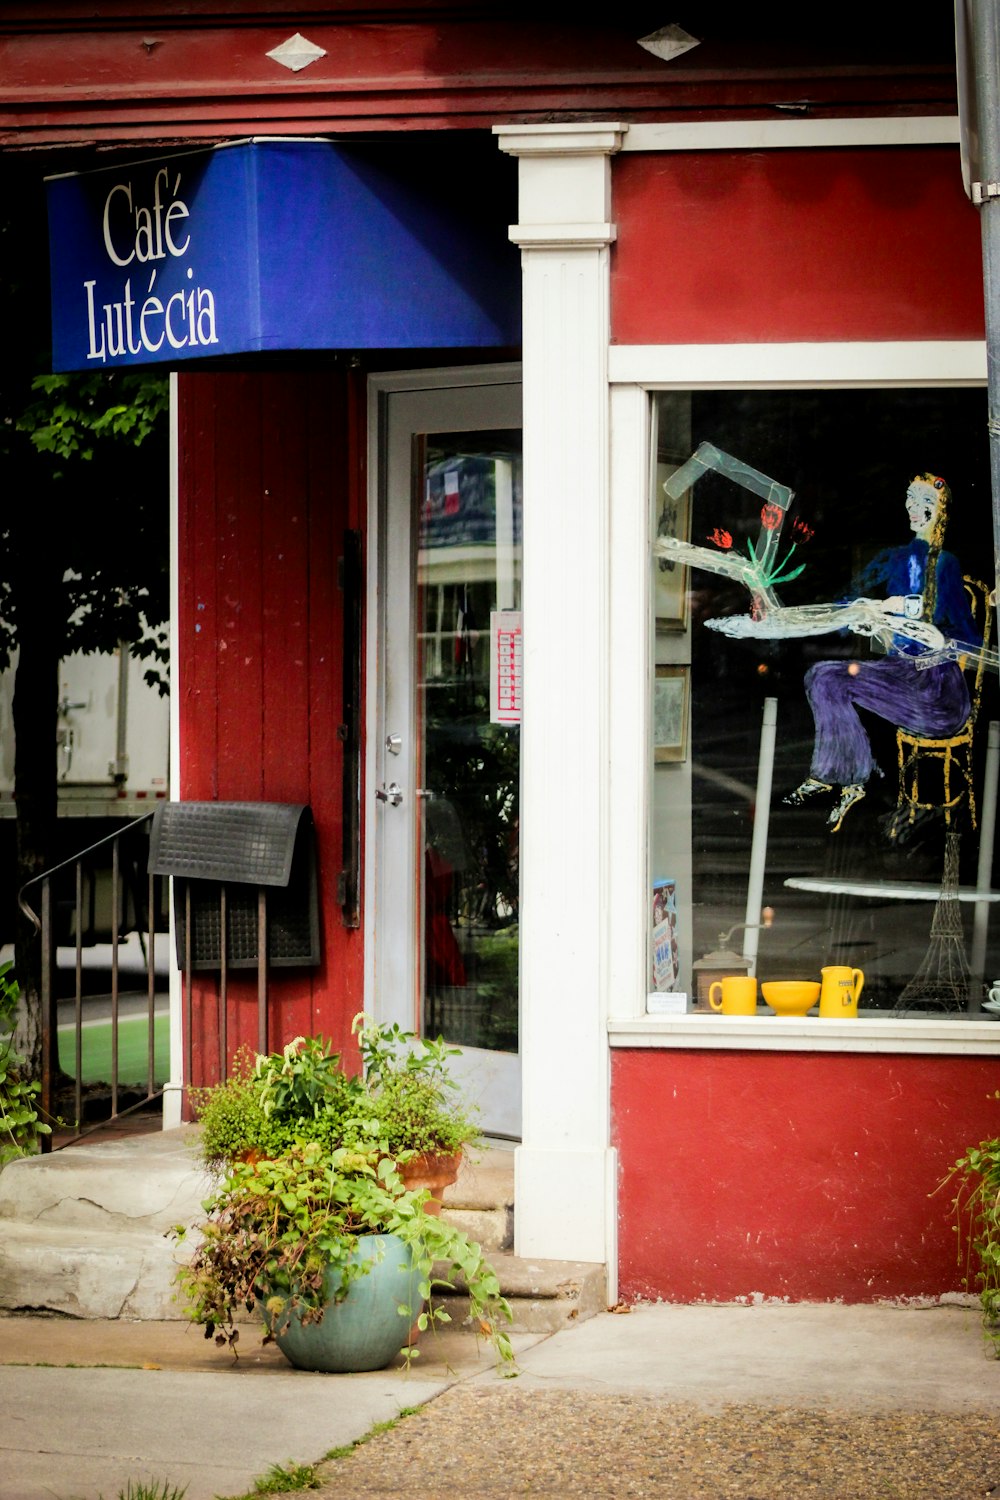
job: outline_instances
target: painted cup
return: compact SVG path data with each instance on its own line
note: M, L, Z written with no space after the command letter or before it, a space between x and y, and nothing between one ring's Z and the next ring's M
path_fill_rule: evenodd
M741 975L727 977L713 982L709 991L709 1004L713 1010L729 1015L752 1015L756 1013L757 997L757 982L755 978Z

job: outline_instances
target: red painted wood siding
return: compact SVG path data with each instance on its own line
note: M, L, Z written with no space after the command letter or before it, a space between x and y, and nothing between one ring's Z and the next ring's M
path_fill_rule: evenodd
M933 1191L966 1146L1000 1133L1000 1103L993 1097L1000 1075L994 1059L951 1057L624 1050L613 1052L614 1143L619 1151L620 1286L623 1297L681 1302L767 1298L859 1302L940 1295L962 1289L949 1190Z
M954 111L955 79L949 25L893 26L812 30L789 43L787 29L754 12L750 20L727 14L696 28L703 44L685 57L666 64L636 44L649 20L629 11L577 13L570 23L542 12L527 18L494 8L397 4L387 16L385 4L294 8L284 2L161 0L120 4L87 0L0 0L0 145L223 138L255 133L486 128L502 120L548 120L557 112L583 118L655 119L772 111L776 103L807 97L817 111L887 109ZM266 54L297 30L327 53L294 75Z
M336 574L346 526L360 526L364 409L352 375L315 373L187 373L179 379L180 491L178 650L181 732L179 792L184 799L304 801L312 806L317 830L321 890L322 964L318 970L275 971L272 982L269 1044L275 1048L297 1034L319 1032L347 1046L351 1019L363 1004L362 934L342 928L335 886L342 861L342 748L336 731L341 720L343 602ZM195 1081L214 1079L218 1065L215 987L201 982L194 1034ZM256 973L231 979L227 1027L233 1050L242 1042L256 1046Z
M979 215L963 194L957 147L930 148L626 154L613 165L613 214L619 236L612 252L612 330L615 343L645 344L983 338L984 330Z

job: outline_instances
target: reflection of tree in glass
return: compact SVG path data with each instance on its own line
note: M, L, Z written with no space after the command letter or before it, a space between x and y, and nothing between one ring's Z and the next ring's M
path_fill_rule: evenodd
M451 1038L466 1044L511 1050L517 1047L519 746L519 729L489 723L485 688L455 681L437 684L428 704L426 779L431 796L425 803L427 845L454 871L446 912L464 963L466 986L475 989L477 1000L469 1020L470 1032ZM428 972L428 1002L433 1016L435 981Z
M427 725L427 784L434 800L448 802L458 816L465 856L458 915L461 920L496 929L517 920L518 893L517 835L518 825L519 730L489 723L486 694L478 691L471 705L465 684L439 685L428 708L434 712Z

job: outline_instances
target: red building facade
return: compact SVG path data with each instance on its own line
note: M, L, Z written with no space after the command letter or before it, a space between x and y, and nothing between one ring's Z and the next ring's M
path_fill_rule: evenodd
M666 519L662 485L706 441L796 496L805 572L776 586L789 607L840 599L852 572L894 541L912 473L946 469L956 502L948 539L966 569L987 567L989 496L981 402L985 377L979 225L959 177L953 59L930 34L906 57L890 15L855 56L776 15L751 34L707 23L698 46L669 57L638 44L654 25L637 12L589 24L412 6L357 15L331 6L42 2L0 5L0 144L75 170L163 155L254 135L366 140L383 168L406 156L424 199L520 262L521 343L323 344L177 365L176 420L175 798L309 803L319 848L321 959L317 968L276 973L270 990L268 1044L317 1031L349 1049L351 1018L363 1008L464 1044L490 1129L517 1140L517 1239L521 1253L605 1261L612 1295L673 1299L936 1297L959 1288L946 1193L929 1196L964 1145L996 1131L994 1020L977 1003L999 954L988 924L993 867L976 868L984 827L964 824L959 864L969 1003L928 1009L895 1003L926 959L934 901L900 886L942 887L943 819L925 818L908 844L885 830L898 803L894 739L878 743L884 775L841 831L784 810L777 778L764 817L760 772L804 775L810 745L802 677L829 645L729 640L704 622L749 614L745 593L693 561L667 576L652 551L658 536L749 553L761 493L699 487ZM809 978L831 963L867 969L862 1015L843 1019L710 1015L698 1004L698 964L735 928L735 958L762 978ZM199 981L189 1039L178 1033L171 1105L221 1068L216 987ZM523 716L516 732L488 704L491 613L523 649ZM652 883L673 887L676 953L662 988L649 974ZM358 926L344 920L345 775L358 799L361 898ZM360 655L348 652L344 562L359 537L366 583ZM256 1043L256 987L235 977L228 992L227 1048ZM355 786L345 751L345 687L358 669L363 748ZM974 751L980 810L989 777L985 698ZM765 702L777 704L777 745L765 758L759 725ZM294 69L271 54L299 35L312 59ZM832 654L848 663L861 646L839 635Z

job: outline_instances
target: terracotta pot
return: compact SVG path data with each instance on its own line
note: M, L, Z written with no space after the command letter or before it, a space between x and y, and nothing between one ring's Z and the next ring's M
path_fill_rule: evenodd
M425 1207L425 1211L434 1216L440 1216L442 1205L442 1197L444 1189L456 1181L464 1153L460 1150L453 1153L422 1153L399 1165L398 1170L405 1187L413 1191L426 1189L432 1194Z

